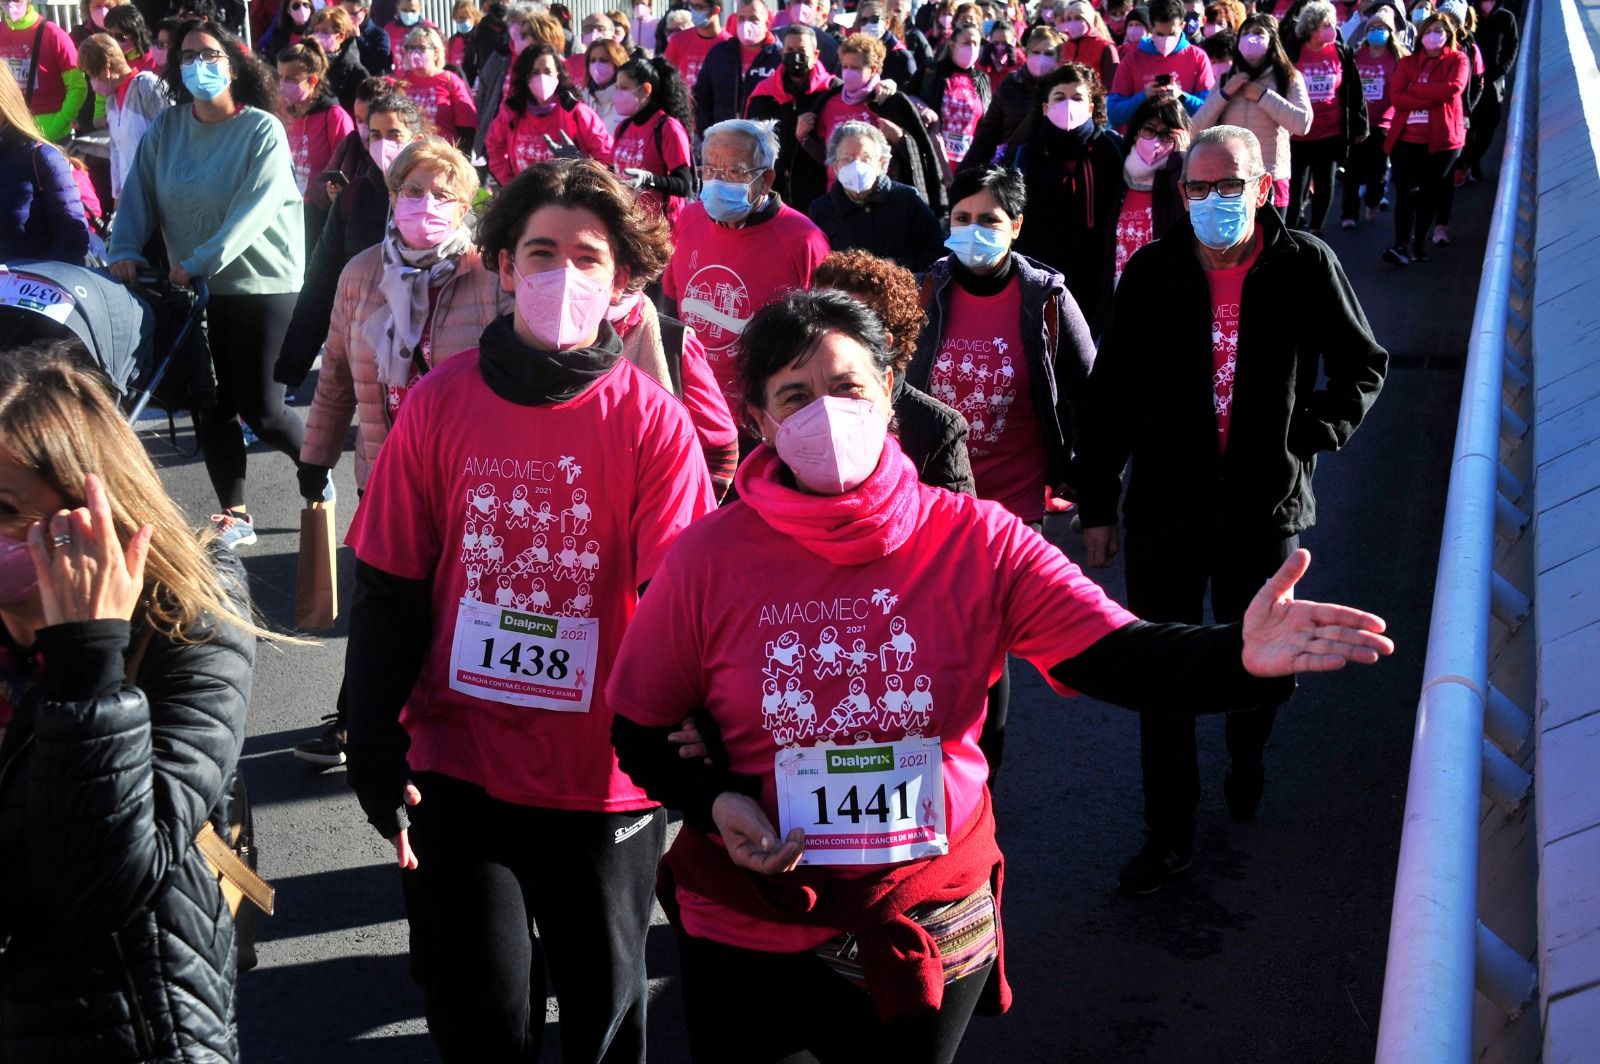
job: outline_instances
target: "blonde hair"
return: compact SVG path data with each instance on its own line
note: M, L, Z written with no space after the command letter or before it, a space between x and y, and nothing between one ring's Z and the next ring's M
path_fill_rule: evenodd
M102 478L118 536L124 547L146 523L154 528L146 564L142 609L147 622L160 635L178 642L204 642L211 622L222 619L261 638L286 639L262 628L245 611L209 556L217 534L208 527L196 534L164 487L146 451L119 411L107 379L92 368L80 344L75 341L42 343L0 352L0 436L7 454L64 498L68 508L83 505L86 477L92 473Z
M445 53L445 44L442 34L432 26L418 26L407 33L403 41L402 49L411 49L421 47L427 48L437 57L442 59Z
M385 181L390 193L397 194L411 172L421 166L441 173L449 191L463 201L470 204L479 189L478 174L468 158L445 139L431 134L413 141L401 150L386 174Z
M475 26L482 16L476 4L469 0L456 0L451 9L452 21L470 21Z
M346 39L354 36L356 29L354 21L342 6L334 4L314 14L309 24L309 28L313 33L324 26L329 26L332 32Z
M526 45L547 44L556 51L558 58L565 53L566 37L560 23L554 17L542 12L527 11L512 17L508 20L508 28L515 27L519 29Z
M9 64L0 63L0 122L31 140L55 147L43 134L29 108L22 91L10 71Z
M120 78L131 70L120 45L105 32L98 32L89 36L78 45L79 67L86 77L109 77Z

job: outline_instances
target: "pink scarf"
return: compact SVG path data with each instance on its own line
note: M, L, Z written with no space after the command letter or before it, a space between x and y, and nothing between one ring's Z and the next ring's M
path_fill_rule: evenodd
M887 437L878 466L871 476L855 490L831 497L809 494L785 484L785 467L771 444L762 444L741 463L735 478L738 494L773 529L796 540L802 546L832 564L860 565L886 557L905 544L922 521L921 495L916 470L893 437Z

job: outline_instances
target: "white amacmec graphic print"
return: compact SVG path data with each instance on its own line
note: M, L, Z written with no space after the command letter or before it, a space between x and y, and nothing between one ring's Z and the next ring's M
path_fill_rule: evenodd
M1011 352L1008 342L1001 336L984 339L946 336L934 362L929 382L929 393L962 413L969 422L969 448L974 456L984 457L1005 433L1010 408L1016 400L1017 358L1023 357L1021 352Z

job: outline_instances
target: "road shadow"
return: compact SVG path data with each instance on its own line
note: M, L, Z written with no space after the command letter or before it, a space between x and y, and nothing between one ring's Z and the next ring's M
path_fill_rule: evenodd
M254 1064L299 1064L310 1061L339 1061L343 1064L402 1064L437 1060L426 1034L405 1033L369 1038L362 1036L399 1024L414 1024L423 1014L422 994L410 978L408 959L402 955L353 955L295 965L263 968L240 975L238 1006L242 1057Z

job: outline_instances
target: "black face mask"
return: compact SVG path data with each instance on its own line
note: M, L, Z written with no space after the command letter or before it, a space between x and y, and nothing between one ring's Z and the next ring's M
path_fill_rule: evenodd
M806 54L799 52L784 54L783 65L786 76L791 79L798 81L806 78L810 70L810 66Z

